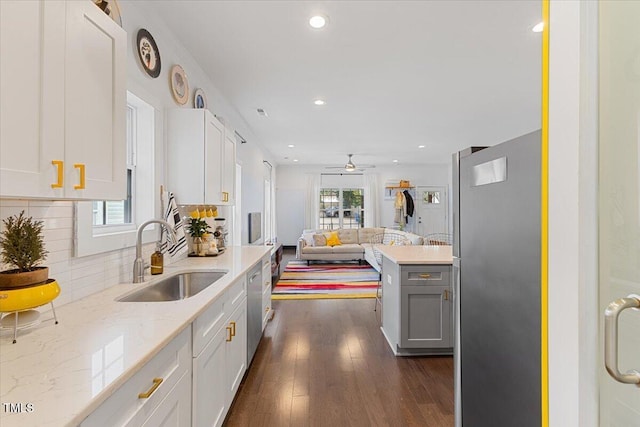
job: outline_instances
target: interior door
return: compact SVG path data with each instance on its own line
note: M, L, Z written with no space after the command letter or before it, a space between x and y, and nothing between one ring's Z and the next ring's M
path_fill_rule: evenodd
M608 319L600 325L605 337L599 341L606 347L599 354L604 354L609 370L622 374L621 380L640 381L640 314L640 310L622 308L640 305L640 299L632 296L640 294L640 49L638 34L640 26L640 2L602 1L599 7L600 82L599 93L599 184L600 200L599 273L601 314L608 310ZM640 389L637 385L618 382L603 368L600 375L600 426L640 426Z
M448 205L446 187L435 187L419 186L416 190L416 198L414 201L416 211L414 216L416 219L416 226L415 233L423 236L433 233L449 233L448 222Z

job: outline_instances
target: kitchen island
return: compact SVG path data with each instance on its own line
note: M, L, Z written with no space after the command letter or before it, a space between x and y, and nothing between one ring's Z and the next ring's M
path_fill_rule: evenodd
M382 323L381 330L395 355L399 356L420 355L449 355L453 353L453 327L452 246L397 246L381 245L376 247L382 253Z
M238 313L246 313L246 305L246 282L244 277L251 268L262 261L270 266L270 247L262 246L228 247L225 253L217 257L183 259L165 268L165 273L158 276L146 276L146 282L138 284L123 283L56 309L59 324L48 321L21 334L16 344L12 344L9 336L1 336L0 348L0 423L3 427L54 426L77 426L124 386L142 369L149 365L179 339L184 341L188 373L182 377L183 391L191 388L191 358L197 356L192 351L191 341L197 345L211 328L201 331L196 327L210 318L215 319L219 306L222 311L227 305ZM177 273L200 270L227 271L224 276L194 296L179 301L147 302L120 302L115 299ZM145 382L145 387L136 391L126 399L141 407L156 396L145 400L137 395L150 388ZM233 319L233 335L241 326L242 318ZM183 406L189 408L188 420L191 419L191 400ZM239 348L240 360L247 343ZM163 384L159 385L156 395L161 396ZM138 424L132 414L130 425ZM248 362L241 366L243 374Z

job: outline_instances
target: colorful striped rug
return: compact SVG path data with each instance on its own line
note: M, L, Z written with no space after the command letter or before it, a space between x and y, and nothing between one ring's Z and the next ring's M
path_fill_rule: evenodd
M355 263L312 263L308 267L306 261L292 260L287 265L272 293L272 300L307 299L367 298L375 298L378 283L379 273L368 264L359 265Z

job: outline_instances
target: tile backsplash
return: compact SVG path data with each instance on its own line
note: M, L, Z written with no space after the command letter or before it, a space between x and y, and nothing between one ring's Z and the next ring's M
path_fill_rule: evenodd
M74 202L10 199L0 199L0 218L4 219L11 215L18 214L24 209L25 214L43 222L45 249L49 252L46 261L42 264L50 267L49 277L57 280L61 289L61 294L54 302L57 307L82 298L123 282L131 282L135 251L134 247L83 257L73 257L74 217ZM143 246L143 258L148 262L151 254L155 249L155 245L151 243ZM165 255L163 262L167 265L177 260ZM50 305L46 305L38 309L42 312L49 310ZM0 259L0 271L11 267L2 264ZM0 224L0 228L4 230L4 224Z

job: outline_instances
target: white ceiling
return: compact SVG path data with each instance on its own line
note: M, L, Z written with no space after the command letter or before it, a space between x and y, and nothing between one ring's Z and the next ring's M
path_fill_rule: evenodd
M541 19L541 1L194 1L153 1L153 7L209 75L214 83L244 118L264 147L271 152L278 164L292 164L294 158L301 164L345 164L349 153L355 153L354 162L389 166L397 158L402 165L449 162L451 153L472 145L492 145L539 128L541 103L541 35L530 30ZM316 12L329 16L329 24L322 30L313 30L307 20ZM326 100L326 106L316 107L312 101L318 97ZM259 117L256 108L264 108L270 117Z

